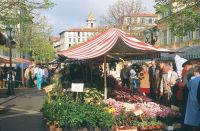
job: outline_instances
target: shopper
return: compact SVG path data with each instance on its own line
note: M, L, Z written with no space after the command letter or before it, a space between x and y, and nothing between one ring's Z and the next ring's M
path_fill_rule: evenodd
M132 91L137 89L137 81L138 79L137 74L133 66L134 65L131 65L130 74L130 88Z
M41 86L42 83L42 79L43 73L41 72L43 72L40 65L39 64L36 70L36 74L37 86L38 90L42 90L41 89L42 84Z
M160 97L161 95L163 99L161 100L163 100L162 103L167 106L170 106L171 104L171 99L173 94L172 91L173 86L176 84L178 78L178 74L174 71L172 69L169 64L164 64L163 67L163 72L161 81L160 86Z
M158 65L157 67L157 64L155 60L152 60L151 63L152 66L149 68L149 74L150 90L150 94L153 99L158 99L159 95L159 88L162 75L160 69Z
M194 77L192 77L188 84L188 91L189 91L188 95L186 111L184 122L184 124L192 126L194 128L191 130L195 131L199 131L200 129L200 103L198 103L197 94L199 84L200 80L200 66L198 66L194 68Z
M140 92L144 95L149 95L150 91L150 90L149 75L148 70L146 65L143 65L142 67L142 71L140 72L138 76L140 81Z
M123 69L122 69L120 73L120 77L122 82L122 86L130 87L129 86L129 77L130 79L129 69L128 69L126 64L125 64Z

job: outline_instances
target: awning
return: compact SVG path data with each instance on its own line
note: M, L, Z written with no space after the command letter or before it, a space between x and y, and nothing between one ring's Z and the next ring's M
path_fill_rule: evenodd
M174 54L162 53L161 54L161 59L159 60L174 60L174 58L176 54L183 58L190 60L195 59L199 59L200 57L200 46L198 45L194 45L190 46L185 46L181 48L176 49L175 53L176 52L178 52Z
M19 57L14 59L19 63L24 63L31 64L33 62L31 61L26 59L20 58Z
M0 63L3 64L9 64L10 62L10 58L8 56L4 56L0 55ZM15 64L18 62L16 60L12 58L12 63Z
M161 52L170 52L170 50L151 45L147 43L139 41L139 40L119 29L113 28L112 28L96 36L90 40L76 46L60 52L57 54L72 59L79 59L77 60L88 59L97 58L105 54L108 56L114 57L127 58L131 56L142 55L150 53Z

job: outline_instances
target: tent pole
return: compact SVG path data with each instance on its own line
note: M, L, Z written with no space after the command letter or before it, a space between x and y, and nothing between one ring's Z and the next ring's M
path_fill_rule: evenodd
M106 76L107 78L106 74L106 69L107 71L106 67L107 69L106 64L106 55L104 55L104 99L107 99L107 81Z

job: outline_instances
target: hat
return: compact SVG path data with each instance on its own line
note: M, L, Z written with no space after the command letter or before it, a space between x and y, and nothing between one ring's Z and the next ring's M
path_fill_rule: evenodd
M182 64L182 67L185 67L187 65L192 65L192 61L190 60L187 61Z

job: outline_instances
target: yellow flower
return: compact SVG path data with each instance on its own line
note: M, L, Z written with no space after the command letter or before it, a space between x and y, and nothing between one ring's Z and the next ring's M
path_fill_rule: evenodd
M112 107L108 109L108 113L115 113L116 109L115 111L115 108Z

